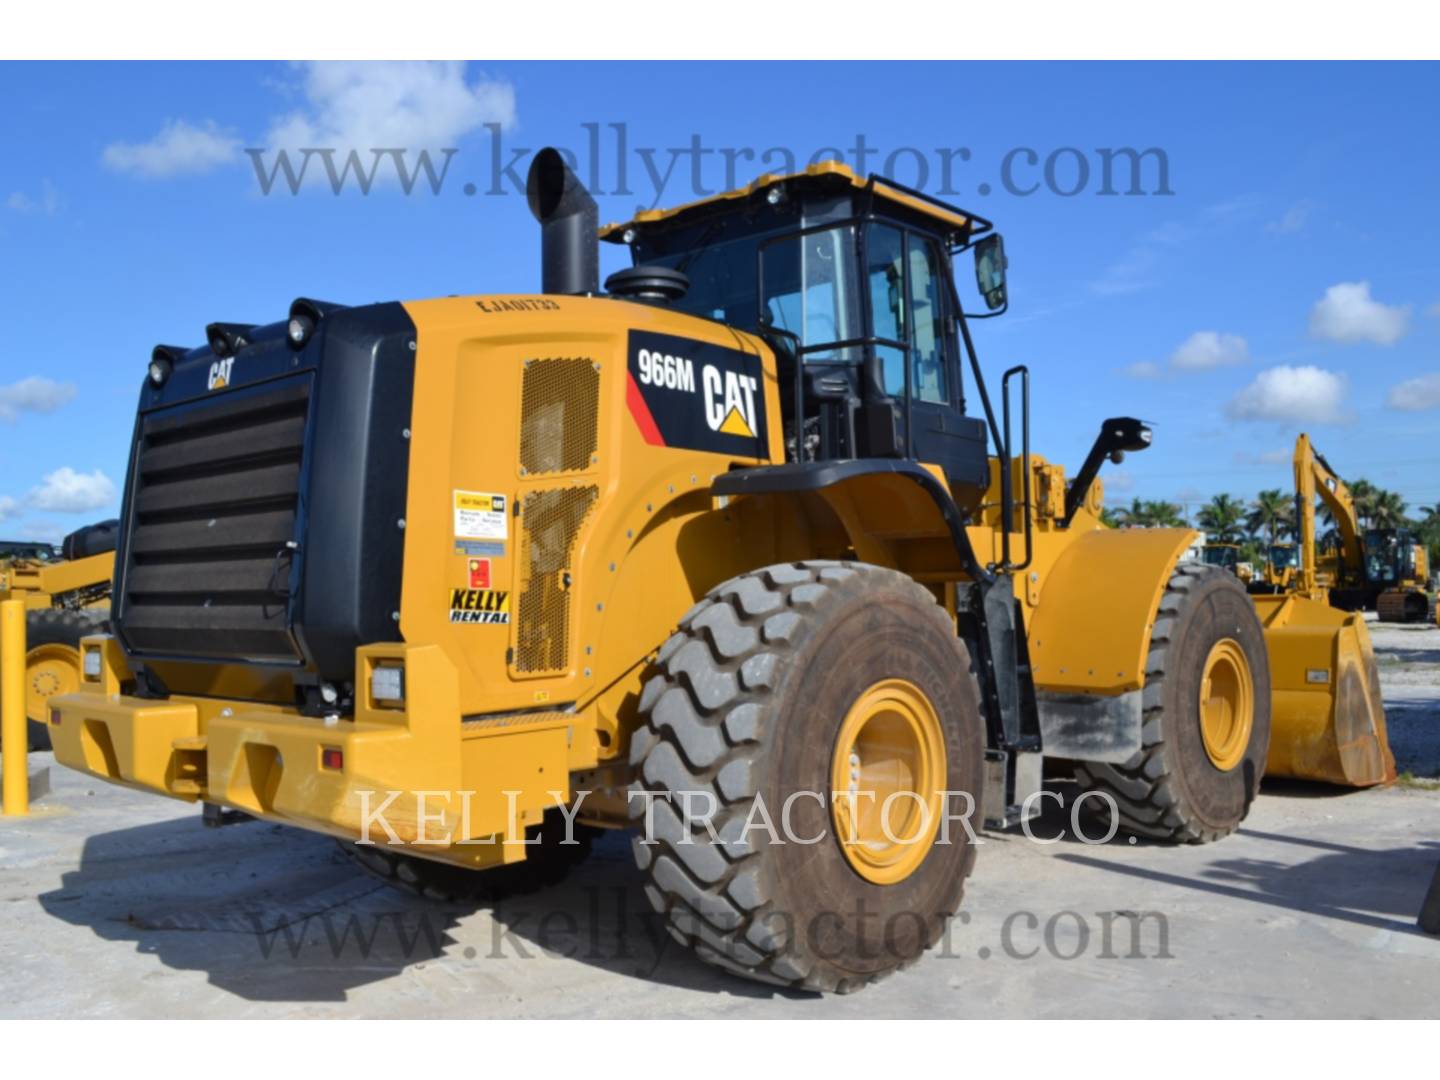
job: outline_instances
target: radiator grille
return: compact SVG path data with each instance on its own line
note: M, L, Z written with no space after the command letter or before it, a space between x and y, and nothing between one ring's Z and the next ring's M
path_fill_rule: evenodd
M583 470L590 466L597 447L597 422L600 375L594 363L587 359L541 359L527 361L522 378L520 445L520 464L527 474L540 474Z
M525 495L521 508L522 535L521 574L514 661L517 672L563 671L568 664L571 609L568 577L578 532L598 497L598 486L547 489Z
M229 393L212 402L155 413L143 420L133 483L119 622L128 644L136 652L200 658L244 658L291 662L298 660L288 628L289 542L294 540L309 386L306 377L252 393Z

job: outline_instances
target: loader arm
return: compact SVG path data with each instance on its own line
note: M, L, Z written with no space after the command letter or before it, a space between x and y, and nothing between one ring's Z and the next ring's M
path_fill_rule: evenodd
M1363 547L1358 519L1349 490L1323 457L1315 450L1307 434L1301 433L1297 438L1294 455L1294 470L1300 549L1301 590L1309 594L1317 588L1316 565L1315 500L1317 495L1322 499L1336 521L1342 540L1341 570L1348 568L1356 579L1362 579L1364 574Z

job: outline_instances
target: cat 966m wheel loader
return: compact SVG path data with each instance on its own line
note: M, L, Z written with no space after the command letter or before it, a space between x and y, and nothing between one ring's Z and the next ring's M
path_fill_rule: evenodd
M1037 808L1043 758L1062 759L1117 826L1147 836L1201 843L1234 830L1256 794L1270 737L1270 670L1256 610L1232 574L1181 559L1196 535L1188 529L1111 530L1100 523L1102 462L1147 446L1151 432L1132 418L1107 419L1075 475L1029 450L1028 371L1010 369L992 406L951 271L951 255L972 250L987 313L1005 309L1005 251L988 222L904 186L829 163L597 232L632 251L634 265L599 286L596 206L553 150L532 164L528 201L542 226L543 292L346 307L299 299L277 324L213 323L199 348L157 347L141 395L120 531L113 635L86 639L86 683L53 703L52 732L60 761L114 782L333 834L373 871L437 895L554 878L582 854L588 832L566 845L558 805L588 829L634 825L646 892L673 932L711 962L752 977L813 989L854 989L920 956L957 908L976 849L962 822L1012 824Z

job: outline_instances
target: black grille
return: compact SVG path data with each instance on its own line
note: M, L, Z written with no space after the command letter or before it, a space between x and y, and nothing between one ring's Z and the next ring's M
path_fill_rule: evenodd
M309 375L248 390L232 390L210 401L159 411L142 418L133 476L119 618L126 644L136 653L191 658L235 658L292 663L300 661L289 627L289 596L311 379Z

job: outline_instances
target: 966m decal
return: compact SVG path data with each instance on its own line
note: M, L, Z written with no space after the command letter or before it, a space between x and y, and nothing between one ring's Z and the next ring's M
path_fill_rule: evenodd
M760 357L739 350L675 336L631 330L628 343L627 405L645 440L653 445L762 458L767 455L768 440Z

